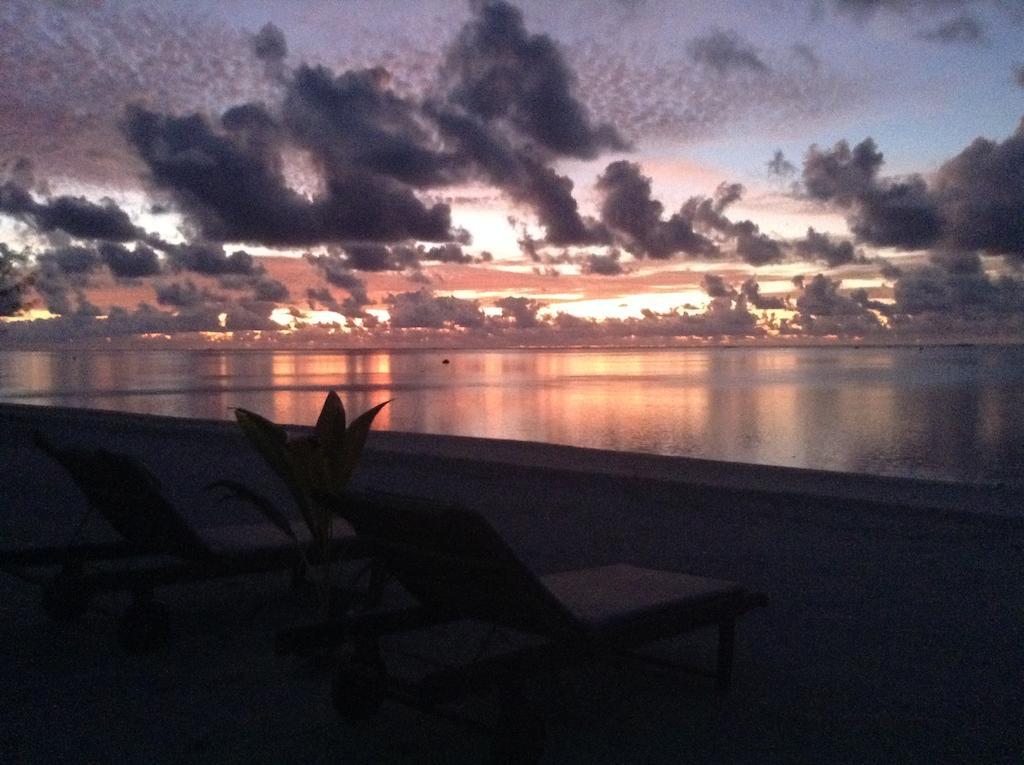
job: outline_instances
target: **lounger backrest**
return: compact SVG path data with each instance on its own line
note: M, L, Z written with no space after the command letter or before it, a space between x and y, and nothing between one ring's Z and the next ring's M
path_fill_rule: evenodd
M158 480L143 464L131 456L100 449L59 449L37 436L37 445L64 467L92 507L119 533L141 553L166 554L193 560L203 559L212 555L207 545L162 495Z
M358 535L372 544L376 555L407 590L425 605L445 612L479 619L519 630L549 635L576 636L582 632L581 624L551 595L480 514L459 507L431 502L417 498L381 493L348 492L332 499L332 508L353 526Z

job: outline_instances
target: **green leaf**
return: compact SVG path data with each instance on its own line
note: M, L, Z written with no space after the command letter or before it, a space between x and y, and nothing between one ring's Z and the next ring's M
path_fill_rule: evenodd
M294 541L299 541L287 517L282 513L264 496L256 492L247 486L235 480L223 479L208 484L203 488L210 490L217 488L225 489L238 498L249 502L277 528Z
M329 453L341 448L346 430L346 415L343 404L335 391L329 391L315 426L315 432L318 440L323 448Z
M289 456L287 433L284 428L255 413L240 408L235 410L236 419L247 438L277 476L283 481L296 502L304 517L309 514L309 499L296 473L293 462Z
M287 469L284 459L284 449L287 442L287 434L284 428L257 414L239 407L235 412L236 420L247 438L257 451L280 477L284 478L283 472Z
M363 413L350 424L346 432L343 452L338 472L331 476L333 484L326 488L335 491L341 491L347 484L356 465L360 458L373 421L376 416L391 400L389 400L377 405Z

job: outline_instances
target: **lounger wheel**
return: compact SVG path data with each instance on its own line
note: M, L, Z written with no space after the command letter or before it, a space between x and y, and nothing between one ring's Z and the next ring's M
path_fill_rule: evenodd
M77 575L62 572L44 588L42 596L42 607L49 617L56 621L65 623L77 621L83 615L90 605L94 592Z
M519 693L502 694L497 723L492 745L492 758L494 763L538 763L542 757L546 734L546 726L544 720L527 702Z
M147 597L134 599L124 612L119 623L117 636L120 646L129 653L139 653L153 650L166 643L170 635L170 619L168 609L164 604Z

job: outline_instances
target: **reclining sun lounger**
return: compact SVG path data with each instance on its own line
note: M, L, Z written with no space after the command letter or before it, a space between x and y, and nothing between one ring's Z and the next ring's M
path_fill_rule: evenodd
M131 456L100 449L58 449L39 436L36 444L65 468L89 503L72 540L66 545L0 550L0 570L44 585L43 606L54 619L71 621L82 615L99 592L131 591L133 599L122 616L118 631L119 642L128 650L145 650L163 641L170 631L167 609L153 598L154 588L221 577L289 569L297 579L304 575L303 562L321 563L324 557L307 539L298 538L303 550L281 530L269 523L235 525L195 530L164 497L157 479L143 464ZM120 536L120 540L102 543L81 543L78 538L92 511L98 513ZM347 528L333 538L326 558L332 560L345 555L356 555L362 545ZM37 569L59 567L56 577L40 575Z
M373 612L287 631L278 635L278 651L287 652L334 641L353 645L350 658L340 665L331 689L335 707L344 717L357 718L373 713L386 696L429 710L465 695L497 690L502 705L496 745L510 747L521 757L524 742L535 741L544 729L522 705L518 687L524 677L583 659L627 654L642 644L710 625L718 628L717 668L712 673L723 690L730 682L736 620L742 614L767 602L767 597L730 582L622 564L535 576L481 516L466 509L395 495L347 492L343 497L323 498L369 545L370 552L419 604L402 610ZM523 648L454 667L432 671L408 683L390 674L378 641L382 636L458 619L474 620L541 638Z

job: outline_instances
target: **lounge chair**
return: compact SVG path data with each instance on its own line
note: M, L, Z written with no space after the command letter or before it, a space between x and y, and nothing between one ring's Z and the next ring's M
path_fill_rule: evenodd
M98 593L123 591L132 592L133 599L123 614L118 631L119 642L128 650L145 650L162 642L170 632L167 609L153 598L154 588L230 576L291 569L296 584L304 574L304 562L320 563L323 557L307 538L300 537L304 555L282 529L268 523L233 525L197 530L165 499L158 480L141 462L131 456L100 449L58 449L37 434L36 444L66 469L89 503L70 542L59 546L0 549L0 569L44 586L43 606L53 618L66 621L80 617ZM79 538L93 510L101 516L120 537L116 542L82 543ZM326 557L332 559L359 552L360 543L349 530L342 530L332 541ZM42 574L40 569L60 569L55 577Z
M352 644L351 656L341 664L331 689L335 707L344 716L355 719L372 713L386 696L429 710L467 694L497 690L501 704L498 745L522 758L524 741L536 741L543 729L522 702L518 685L528 675L594 656L622 656L645 643L710 625L718 628L717 668L711 673L722 690L728 686L732 669L736 617L767 602L767 597L730 582L622 564L537 576L529 570L480 514L461 508L387 494L349 492L342 496L322 499L368 543L370 552L418 604L394 611L378 611L285 631L278 636L278 652L297 652L334 641ZM379 637L456 619L468 619L540 638L517 650L434 671L407 683L390 675L380 648Z

